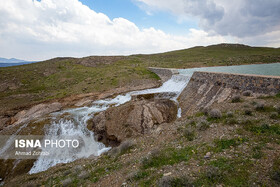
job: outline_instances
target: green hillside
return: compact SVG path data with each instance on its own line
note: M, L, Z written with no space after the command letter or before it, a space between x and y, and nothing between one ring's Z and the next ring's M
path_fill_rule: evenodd
M143 84L137 80L147 79L152 80L159 80L158 76L148 71L147 67L151 66L156 67L188 68L193 67L243 64L280 62L280 49L273 48L253 47L236 44L220 44L206 47L196 47L188 49L149 55L138 55L111 57L107 56L103 57L65 58L57 58L41 62L19 66L0 68L0 111L33 104L48 100L66 97L71 95L94 92L103 92L127 85L135 86L136 85Z
M183 68L197 67L210 66L237 65L246 64L261 63L265 63L280 62L280 49L278 48L252 47L244 45L238 44L221 44L204 47L195 47L187 49L169 52L159 54L149 55L135 55L145 60L149 65L154 66L164 67Z

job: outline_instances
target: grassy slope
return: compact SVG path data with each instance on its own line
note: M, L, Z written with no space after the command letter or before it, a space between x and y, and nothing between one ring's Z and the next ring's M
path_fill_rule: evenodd
M140 63L136 58L128 58L109 65L99 65L96 67L87 67L77 63L77 59L55 59L44 62L21 66L14 67L0 68L0 84L12 86L16 88L7 89L3 92L0 92L0 108L5 107L11 108L14 106L18 106L36 102L40 102L51 99L60 98L71 95L93 92L101 92L116 88L120 86L123 86L138 79L159 79L156 75L150 72L145 68L143 66L135 67L135 64Z
M110 63L105 64L99 63L93 67L87 67L77 63L83 59L65 58L59 58L37 63L13 67L0 68L0 89L4 87L9 87L0 93L0 109L4 108L8 109L29 104L41 102L46 100L60 98L75 94L94 92L100 92L110 90L127 84L139 79L157 79L157 76L146 69L148 66L160 67L187 68L192 67L241 64L280 62L280 49L268 48L258 48L239 45L234 45L223 44L219 45L204 47L196 47L184 50L174 51L165 53L149 55L134 55L115 60L113 57L103 61ZM100 57L99 60L105 59L108 57ZM82 58L86 60L90 62L89 58Z
M53 186L64 186L68 180L74 186L121 186L124 182L129 186L156 186L160 180L163 186L256 186L279 186L280 182L280 127L279 123L280 117L280 108L274 108L275 104L280 107L280 94L275 96L254 98L242 96L241 101L236 103L229 101L214 105L222 111L222 118L213 118L200 112L187 118L178 120L174 123L170 124L161 124L160 135L156 132L149 135L136 137L135 140L136 144L132 147L127 145L118 147L119 151L112 151L107 154L103 154L100 158L96 160L92 159L78 160L71 163L54 167L44 172L31 175L26 174L19 176L7 183L7 186L14 186L26 184ZM265 103L263 108L257 107L259 103ZM210 157L205 157L209 151ZM164 175L169 175L163 181ZM231 115L227 114L231 111Z
M151 66L167 67L180 68L186 68L208 66L216 66L248 64L257 63L263 63L280 62L280 49L259 47L251 47L243 45L238 45L220 44L206 47L196 47L188 49L169 52L165 53L150 55L135 55L142 58Z

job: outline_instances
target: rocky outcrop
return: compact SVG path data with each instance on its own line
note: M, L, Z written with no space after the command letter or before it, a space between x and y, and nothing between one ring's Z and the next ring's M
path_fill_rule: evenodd
M176 104L172 101L167 99L157 99L147 100L142 100L132 101L123 105L116 107L111 108L94 116L92 120L89 120L88 125L89 129L95 132L95 135L98 141L100 141L107 145L114 146L125 140L125 139L140 135L147 134L151 132L158 127L161 123L168 123L174 121L176 118L177 112L177 108Z
M24 110L16 114L12 119L11 123L16 125L19 124L27 122L38 118L50 113L61 110L62 106L61 103L55 102L56 103L46 104L42 104L36 105L31 108L27 110Z
M194 72L194 73L187 86L182 92L179 98L179 103L182 110L182 116L191 115L197 112L202 108L208 108L214 103L220 103L230 99L235 95L250 91L255 95L265 94L266 95L275 94L280 92L280 77L274 76L249 75L235 74L224 73L204 72Z

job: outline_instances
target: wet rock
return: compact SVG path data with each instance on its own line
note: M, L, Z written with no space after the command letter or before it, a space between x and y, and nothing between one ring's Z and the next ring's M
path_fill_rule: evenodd
M177 112L177 108L176 104L172 101L167 99L160 99L146 100L142 100L132 101L123 105L117 107L113 107L94 116L92 120L89 120L88 124L88 128L94 132L101 137L100 141L107 145L113 146L117 146L121 142L132 137L136 136L150 133L157 128L160 124L172 122L176 119Z
M149 100L152 99L168 99L172 98L176 96L176 93L172 92L160 92L162 93L157 93L143 94L132 96L132 100L143 99Z
M24 123L43 116L52 112L58 111L61 110L62 106L61 103L55 102L56 103L46 104L41 104L34 106L28 110L24 110L18 113L14 116L14 124L19 124Z
M86 106L92 103L92 100L90 99L83 99L79 101L74 105L78 107L85 106Z

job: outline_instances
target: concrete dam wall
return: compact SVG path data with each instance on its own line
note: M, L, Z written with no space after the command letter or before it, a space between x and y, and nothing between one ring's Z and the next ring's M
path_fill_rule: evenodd
M253 92L256 95L264 94L265 95L275 94L280 92L280 76L265 76L255 75L235 74L225 73L203 72L194 72L194 73L186 88L184 89L179 97L179 101L182 112L182 116L190 115L196 113L202 108L206 108L211 106L215 102L219 103L230 99L235 94L242 94L242 92L249 90Z
M231 99L233 95L237 94L241 94L245 91L249 90L256 95L266 95L275 94L280 92L280 76L266 76L258 75L236 74L227 73L207 72L198 72L194 72L188 84L184 89L178 98L179 104L182 110L182 116L191 115L197 112L202 108L206 108L210 107L213 103L220 103L225 101ZM148 69L157 74L163 81L170 79L173 74L178 74L178 69L158 68L150 68Z

